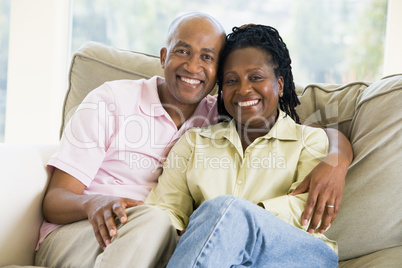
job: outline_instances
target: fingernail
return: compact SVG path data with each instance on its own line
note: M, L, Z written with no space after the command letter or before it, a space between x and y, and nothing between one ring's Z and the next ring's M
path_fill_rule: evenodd
M302 225L305 226L309 223L308 222L307 219L303 219L302 221Z
M110 231L110 236L112 237L116 235L116 231L113 229L111 230Z
M311 234L314 233L314 229L311 228L307 231Z

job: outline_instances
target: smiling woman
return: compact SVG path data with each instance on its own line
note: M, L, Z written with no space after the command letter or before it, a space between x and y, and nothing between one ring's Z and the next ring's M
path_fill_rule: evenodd
M145 201L167 212L176 230L184 232L167 267L192 267L196 265L204 267L229 267L238 266L269 267L273 266L338 267L337 244L326 237L323 233L310 231L311 236L305 231L309 228L302 221L302 211L306 206L308 192L295 196L289 195L301 182L304 178L327 154L328 142L324 130L295 124L296 114L288 114L296 105L289 96L296 96L288 50L277 30L269 26L250 24L234 29L227 37L218 78L223 81L219 84L218 107L224 104L226 113L233 118L208 127L189 129L171 149L162 173ZM229 159L234 165L230 171L212 166L201 167L195 156L201 156L218 161ZM261 161L254 160L266 158L268 152L285 160L285 166L264 169ZM175 167L168 163L178 160L183 165ZM284 80L291 82L284 84Z

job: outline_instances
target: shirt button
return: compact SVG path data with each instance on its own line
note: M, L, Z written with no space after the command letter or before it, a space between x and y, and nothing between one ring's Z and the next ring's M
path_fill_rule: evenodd
M238 184L242 184L244 182L242 180L238 180L237 182Z

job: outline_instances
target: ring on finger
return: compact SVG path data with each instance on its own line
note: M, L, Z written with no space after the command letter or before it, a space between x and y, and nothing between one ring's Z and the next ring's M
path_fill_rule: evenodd
M334 205L326 205L327 208L334 208Z

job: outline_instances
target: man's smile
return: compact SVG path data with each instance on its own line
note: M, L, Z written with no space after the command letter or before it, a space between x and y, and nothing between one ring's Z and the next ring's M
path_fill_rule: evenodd
M194 85L200 84L201 82L201 80L188 78L180 76L181 81L182 81L189 84Z

